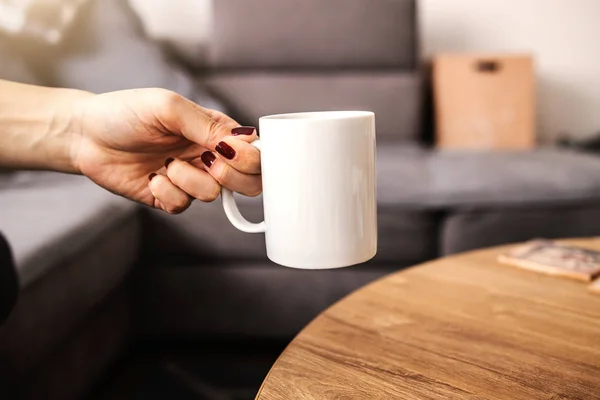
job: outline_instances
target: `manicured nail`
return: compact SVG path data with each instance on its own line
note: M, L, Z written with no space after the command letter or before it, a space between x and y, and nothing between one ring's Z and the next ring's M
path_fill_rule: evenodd
M158 175L155 173L151 173L150 175L149 173L148 180L150 181L156 176Z
M251 126L240 126L242 127L237 127L232 129L231 134L235 136L240 135L252 135L256 128Z
M222 141L217 144L216 148L215 148L217 152L226 158L230 160L234 158L236 154L235 150L229 145L225 142Z
M206 151L201 155L201 159L204 164L208 167L210 168L214 162L216 158L216 157L212 152L208 151Z
M168 167L169 164L174 161L174 158L167 158L165 161L165 167Z

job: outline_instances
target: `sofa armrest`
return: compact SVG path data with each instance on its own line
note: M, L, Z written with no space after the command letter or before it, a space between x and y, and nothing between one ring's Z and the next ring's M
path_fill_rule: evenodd
M0 231L0 327L10 314L17 300L19 289L18 277L13 259L11 250L7 240Z

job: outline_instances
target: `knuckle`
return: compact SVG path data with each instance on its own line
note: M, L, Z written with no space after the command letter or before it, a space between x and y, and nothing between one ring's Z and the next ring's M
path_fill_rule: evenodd
M208 140L208 143L216 143L220 137L221 132L220 125L218 122L213 119L208 119L206 126L206 136Z
M180 95L175 92L169 90L163 89L159 89L159 94L158 99L159 105L167 109L179 105L182 99Z
M180 213L180 211L177 211L177 210L173 208L167 207L165 210L168 214L175 215Z
M213 181L202 193L200 197L200 200L204 202L212 202L216 200L220 194L221 188L221 186L215 181Z
M167 208L167 212L170 214L179 214L184 211L187 207L188 205L188 201L184 200L178 200Z
M186 194L181 197L181 198L177 200L176 205L177 208L180 209L185 210L189 205L191 201L189 194Z
M250 185L248 189L244 192L245 195L249 197L256 197L262 193L262 186L260 182L258 184L254 185Z
M214 175L213 175L217 182L218 182L222 185L228 186L227 185L227 183L229 179L231 171L231 166L230 168L227 164L221 163L221 167L214 171Z
M182 176L183 168L183 163L176 159L175 160L171 162L166 170L166 175L167 173L168 178L176 184L178 183L175 181L179 181Z
M249 185L249 189L247 195L247 196L252 197L256 197L262 193L262 182L260 178L255 178L255 180Z
M256 189L252 191L247 195L250 197L255 197L259 196L262 192L262 189L260 188L256 188Z
M215 143L219 142L222 138L227 137L230 133L227 126L212 118L210 118L207 123L206 129L207 129L206 135L208 139L208 143Z
M177 112L183 100L182 96L172 91L164 89L158 89L155 98L155 103L157 114L162 116L167 122L171 122L172 119L177 118L178 112Z

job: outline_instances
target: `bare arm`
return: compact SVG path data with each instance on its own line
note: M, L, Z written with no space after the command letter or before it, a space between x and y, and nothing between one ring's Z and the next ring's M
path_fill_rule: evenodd
M73 149L78 129L75 125L78 121L74 117L74 112L82 100L94 95L83 91L41 87L0 80L0 167L15 169L45 169L71 173L79 172L73 161L74 159Z
M38 169L83 174L99 185L119 195L171 213L177 213L186 209L193 200L212 201L220 194L221 185L246 195L258 195L261 191L259 151L249 143L258 137L253 127L240 127L236 121L217 111L206 109L171 91L157 88L136 89L97 94L75 90L39 87L0 80L0 167L12 169Z

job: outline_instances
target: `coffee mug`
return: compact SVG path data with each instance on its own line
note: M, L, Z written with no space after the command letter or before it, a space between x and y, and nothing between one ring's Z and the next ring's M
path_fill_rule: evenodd
M273 262L283 266L305 269L326 269L344 267L366 262L377 254L376 155L375 115L371 112L356 111L328 111L272 115L259 118L259 139L251 143L260 151L262 174L264 221L259 223L248 222L241 214L235 202L232 191L226 188L221 189L224 210L231 223L241 231L251 233L265 233L267 256Z

